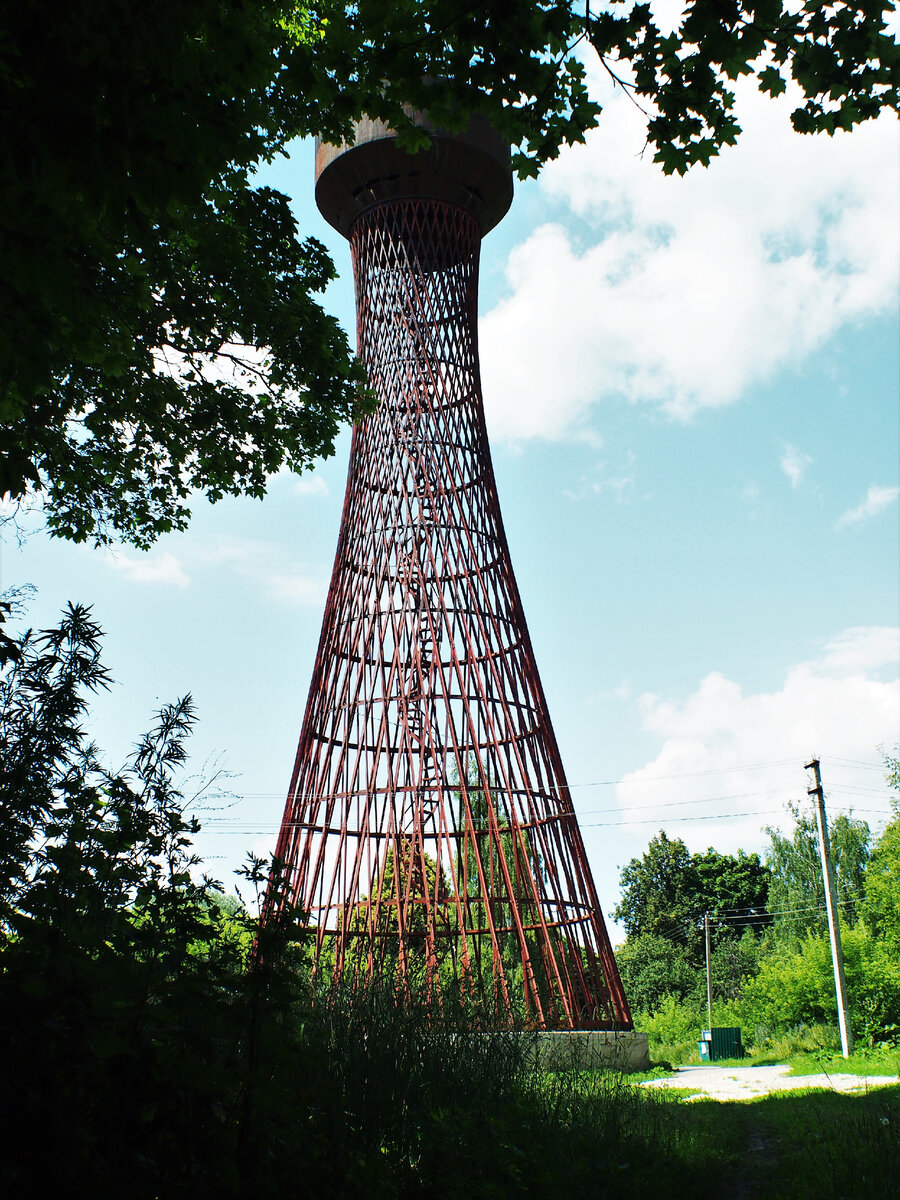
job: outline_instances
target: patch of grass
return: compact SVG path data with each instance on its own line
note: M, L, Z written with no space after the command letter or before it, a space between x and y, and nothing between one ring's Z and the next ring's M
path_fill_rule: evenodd
M663 1091L666 1097L673 1100L697 1100L697 1101L709 1099L708 1094L696 1088L687 1086L682 1088L667 1088Z
M563 1087L569 1089L568 1113L586 1131L583 1147L604 1145L609 1154L611 1133L620 1151L619 1160L604 1181L595 1180L588 1191L572 1193L597 1198L608 1194L698 1200L751 1196L756 1200L892 1200L900 1194L900 1084L853 1095L820 1090L791 1091L753 1100L720 1103L689 1089L659 1089L634 1086L642 1079L660 1078L669 1073L657 1071L628 1076L586 1072L572 1073ZM612 1125L608 1105L613 1103L619 1115ZM871 1073L871 1056L865 1057L862 1066Z
M670 1077L674 1073L676 1069L671 1063L665 1062L663 1063L656 1063L652 1065L650 1070L643 1072L629 1072L625 1077L627 1082L632 1083L638 1083L644 1081Z
M867 1200L894 1200L900 1193L900 1090L899 1086L851 1096L820 1091L782 1093L751 1101L722 1103L709 1099L673 1103L666 1111L668 1126L667 1158L654 1156L655 1147L647 1147L655 1160L657 1173L674 1172L680 1176L680 1195L686 1200L704 1200L708 1197L751 1196L756 1200L851 1200L865 1196ZM694 1170L680 1174L688 1161ZM654 1186L648 1194L662 1195Z
M790 1065L792 1075L830 1073L900 1076L900 1045L859 1046L848 1060L841 1056L839 1035L836 1027L818 1024L800 1027L779 1033L757 1029L744 1030L746 1055L742 1058L718 1060L714 1065L730 1067L743 1066ZM650 1051L653 1065L701 1065L697 1041L680 1038L673 1041L659 1041L651 1028Z
M666 1063L673 1066L684 1065L700 1065L701 1061L698 1048L699 1034L699 1029L696 1037L691 1041L684 1040L672 1041L656 1041L651 1034L650 1043L650 1056L652 1065Z
M834 1053L840 1051L840 1037L836 1026L821 1024L810 1024L774 1031L760 1025L750 1031L746 1039L753 1057L762 1064L769 1063L786 1063L792 1058L807 1054Z
M832 1074L844 1074L900 1077L900 1048L865 1048L854 1052L847 1060L839 1053L822 1052L810 1054L792 1055L788 1061L794 1076L825 1073Z
M790 1076L802 1076L823 1074L847 1074L863 1076L883 1076L900 1077L900 1048L864 1048L857 1050L846 1060L839 1051L821 1049L810 1052L795 1052L780 1056L768 1048L750 1053L741 1059L720 1060L714 1065L727 1067L785 1065L790 1066Z
M867 1200L893 1200L900 1192L900 1088L885 1088L857 1096L826 1091L782 1092L738 1107L746 1110L748 1123L754 1125L763 1144L769 1148L766 1189L762 1194L777 1200L844 1200L848 1197L866 1196Z

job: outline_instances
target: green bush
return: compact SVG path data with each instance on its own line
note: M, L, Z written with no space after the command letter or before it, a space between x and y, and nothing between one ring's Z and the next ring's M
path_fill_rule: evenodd
M699 1035L707 1020L706 1009L694 1000L680 1002L673 995L665 997L654 1012L640 1011L634 1015L635 1027L649 1035L650 1057L653 1062L665 1061L675 1064L691 1061L699 1061L698 1050Z
M900 1042L900 962L897 955L897 947L886 939L875 937L867 925L861 922L843 934L843 942L851 1021L857 1038L871 1045Z
M808 936L793 950L776 949L762 960L758 974L746 983L742 996L735 1006L740 1024L763 1031L762 1037L769 1038L811 1026L836 1025L837 1005L830 944L827 938ZM896 1038L900 1025L900 964L885 941L876 938L862 921L842 930L842 943L851 1023L856 1037L872 1044Z
M781 1031L800 1025L833 1022L837 1016L829 944L822 939L810 936L804 939L797 950L788 951L778 947L761 961L758 974L746 983L741 997L735 1006L743 1025Z
M88 696L109 681L100 659L100 632L85 609L72 607L55 630L0 641L0 1033L3 1043L0 1118L6 1144L0 1162L0 1193L19 1196L42 1192L149 1200L259 1200L273 1196L382 1200L466 1200L474 1196L644 1195L665 1147L664 1098L648 1096L611 1075L550 1077L536 1068L528 1037L473 1029L462 1015L419 1002L401 1004L392 989L320 994L310 980L292 916L261 925L208 881L195 882L191 835L176 777L194 719L189 698L164 708L122 772L110 773L84 733ZM268 865L253 859L245 874L260 895L269 877ZM248 951L255 941L259 952L248 971Z
M630 938L616 951L616 958L625 991L633 1008L654 1013L664 1001L671 999L682 1002L697 990L698 971L690 961L684 948L662 937L649 933Z

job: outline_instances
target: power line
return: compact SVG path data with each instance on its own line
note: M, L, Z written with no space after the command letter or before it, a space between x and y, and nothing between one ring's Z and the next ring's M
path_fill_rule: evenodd
M202 824L201 829L217 835L226 834L240 834L248 836L265 836L279 830L280 823L273 822L249 826L233 824L239 818L211 818ZM689 822L738 819L744 817L782 814L783 808L765 810L757 810L667 817L664 823ZM579 828L606 828L627 827L637 825L652 825L663 822L654 817L629 819L611 822L586 822L579 820ZM871 815L891 815L892 809L861 808L854 811ZM211 829L210 826L231 825L232 827L224 829ZM685 803L702 803L702 801L684 802ZM620 811L611 809L599 811Z
M714 775L738 773L742 771L755 770L795 764L796 759L783 759L696 771L672 773L664 775L646 776L631 778L626 777L618 779L570 783L566 786L568 790L597 787L616 786L623 786L667 781L686 778L696 778ZM244 792L236 795L237 799L264 799L285 798L286 792L268 793L256 793ZM310 799L327 799L330 793L323 793L318 795L306 797Z
M710 913L710 921L744 923L750 920L765 920L777 916L793 915L825 911L825 902L821 904L794 908L770 909L759 912L751 912L741 916L737 910L726 910L726 914L718 914ZM853 899L838 900L839 905L855 905L860 901ZM733 915L726 915L729 911Z
M634 777L634 775L615 779L577 782L567 784L569 790L597 787L636 785L680 779L703 777L784 766L793 766L797 761L793 758L733 765L696 771L676 772L660 775ZM857 769L885 771L885 764L838 758L829 758L830 762ZM285 797L286 792L246 792L235 794L237 799L268 799ZM310 800L327 798L327 792L317 796L309 796ZM844 791L849 788L864 785L844 785ZM832 791L841 789L828 789Z
M861 769L876 770L886 772L886 766L883 762L878 764L859 760L855 760L833 757L829 757L827 761L832 763L856 767Z
M734 813L721 813L671 817L667 819L667 823L734 819L751 816L781 814L782 808L771 810L756 810ZM627 819L623 821L611 822L578 822L582 828L618 827L642 824L657 824L657 818L640 818L633 820Z
M748 914L744 917L726 917L712 913L708 914L710 922L722 924L735 923L743 924L768 922L776 917L826 912L824 903L806 907L776 909ZM697 932L703 919L703 913L693 917L668 925L657 931L655 935L664 938L672 934L686 932ZM842 900L837 903L843 906L858 904L858 900Z
M638 778L626 778L574 784L570 784L569 788L630 785L685 778L693 778L732 773L749 770L754 770L795 764L795 758L748 764L743 764L739 766L715 768L700 771L682 772L665 775L649 776L642 776Z
M781 809L772 810L756 810L749 812L709 814L668 818L669 822L678 822L734 819L749 816L779 814ZM628 826L638 824L657 824L657 818L641 818L633 820L629 819L615 822L579 822L580 828L604 828ZM214 832L229 833L264 834L278 830L281 823L269 823L263 825L248 827L242 826L224 830L217 830ZM230 823L228 818L214 819L209 820L206 825Z
M766 796L778 789L770 788L751 792L737 793L686 800L669 802L659 802L631 807L630 811L642 811L648 809L679 807L695 804L718 802L736 799L743 799L755 796ZM621 811L621 806L617 805L609 808L588 810L581 810L581 815L591 815L600 813Z

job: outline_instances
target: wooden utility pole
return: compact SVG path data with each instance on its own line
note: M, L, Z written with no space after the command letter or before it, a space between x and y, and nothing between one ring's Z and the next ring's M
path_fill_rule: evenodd
M814 771L815 786L807 789L809 795L815 796L817 807L817 823L824 884L826 908L830 938L837 999L838 1017L843 1056L849 1058L852 1048L852 1033L849 1022L847 998L833 869L831 861L823 788L821 782L820 763L817 758L805 764L805 769Z

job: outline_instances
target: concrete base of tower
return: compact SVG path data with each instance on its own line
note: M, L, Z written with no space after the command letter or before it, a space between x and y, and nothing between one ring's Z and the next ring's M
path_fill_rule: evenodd
M609 1069L625 1072L649 1071L649 1034L636 1031L592 1031L541 1032L535 1035L535 1052L539 1066L546 1071Z

